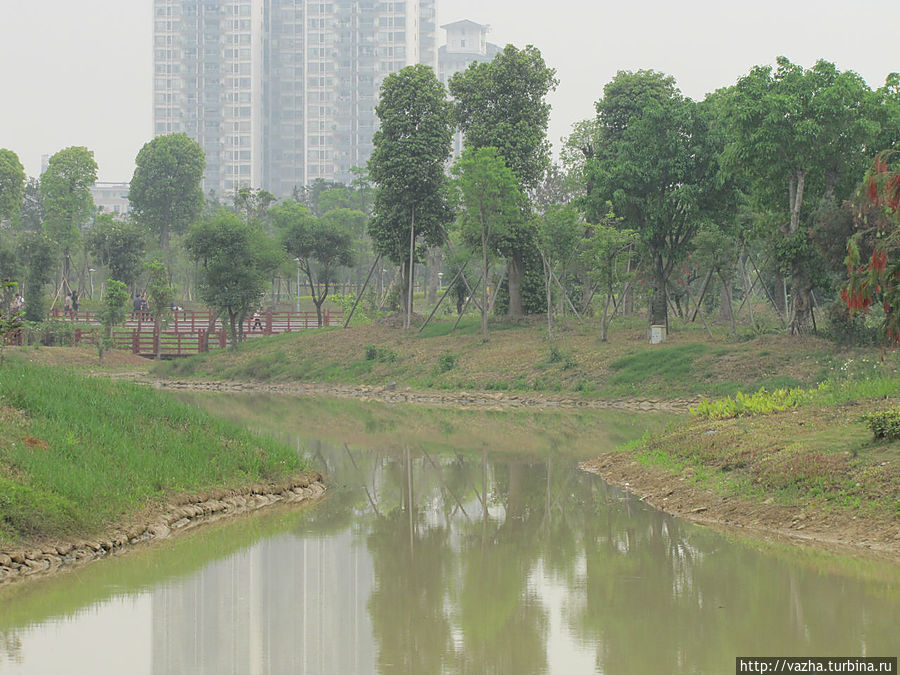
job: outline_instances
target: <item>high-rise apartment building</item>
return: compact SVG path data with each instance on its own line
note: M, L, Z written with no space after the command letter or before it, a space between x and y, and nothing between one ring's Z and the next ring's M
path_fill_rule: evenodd
M281 198L317 179L350 181L352 167L364 165L372 151L376 98L383 78L407 65L425 63L437 69L436 0L154 0L154 135L185 132L203 146L207 161L204 188L225 197L241 185L266 188Z

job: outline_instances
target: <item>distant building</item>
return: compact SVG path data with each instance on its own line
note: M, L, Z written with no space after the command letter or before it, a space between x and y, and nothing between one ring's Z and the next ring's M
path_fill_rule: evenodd
M440 27L447 32L446 45L440 47L438 59L438 74L440 81L446 85L453 74L463 71L473 63L490 61L503 49L499 46L488 42L486 36L490 30L490 26L476 23L468 19L445 24ZM454 138L454 153L458 155L462 149L462 135L458 132Z
M376 97L384 77L408 65L422 62L437 68L435 0L154 0L154 135L185 132L203 147L207 163L203 188L225 197L241 186L264 187L280 198L317 179L350 182L350 168L364 165L372 151Z
M90 189L93 199L95 207L99 213L113 213L117 218L122 217L130 210L128 195L130 185L126 182L97 182Z
M439 49L438 61L439 65L438 74L441 81L446 84L451 76L466 69L472 63L492 60L494 56L502 50L500 46L487 42L487 34L490 30L490 26L476 23L469 20L463 20L441 25L447 34L446 44Z

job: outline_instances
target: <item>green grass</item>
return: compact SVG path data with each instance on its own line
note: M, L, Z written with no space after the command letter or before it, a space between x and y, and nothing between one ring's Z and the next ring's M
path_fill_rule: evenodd
M99 531L113 520L175 495L282 479L304 469L295 451L269 439L260 438L228 422L221 421L147 387L81 376L70 370L36 366L12 360L0 368L0 544L31 538L72 536Z

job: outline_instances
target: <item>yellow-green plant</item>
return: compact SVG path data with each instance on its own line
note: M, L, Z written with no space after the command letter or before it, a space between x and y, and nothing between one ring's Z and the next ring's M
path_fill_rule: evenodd
M725 419L744 416L766 414L795 408L804 403L810 402L829 389L829 385L823 382L818 387L806 390L801 388L779 389L770 392L764 388L752 394L745 394L739 391L734 398L728 397L719 400L711 401L703 397L696 407L690 409L693 415L711 419Z

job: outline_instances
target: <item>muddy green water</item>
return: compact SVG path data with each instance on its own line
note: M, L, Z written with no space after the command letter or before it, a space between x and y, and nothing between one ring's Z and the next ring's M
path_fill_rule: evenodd
M283 397L222 395L188 397L199 405L292 443L332 480L328 499L311 508L276 507L41 582L0 589L0 673L264 673L369 674L378 673L565 674L734 673L736 656L896 656L900 642L900 565L730 537L671 518L576 468L576 463L666 423L659 416L573 412L541 413L440 410L332 400L300 400Z

